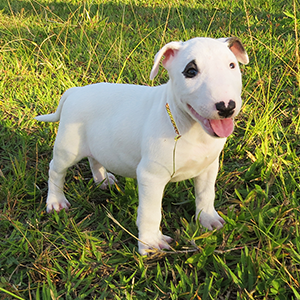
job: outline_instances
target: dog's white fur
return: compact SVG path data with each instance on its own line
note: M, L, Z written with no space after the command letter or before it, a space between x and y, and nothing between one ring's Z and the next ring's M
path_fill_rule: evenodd
M160 229L162 199L165 186L170 181L174 182L194 178L196 198L196 217L200 217L201 224L208 229L221 228L225 222L214 209L215 192L214 187L218 169L219 154L223 148L226 138L216 136L212 124L224 122L225 136L229 135L233 128L225 128L238 113L241 107L241 92L242 84L238 61L244 64L248 63L248 56L239 40L235 38L212 39L208 38L196 38L183 42L171 42L164 46L156 55L150 78L153 79L157 74L160 60L164 56L163 65L169 74L170 80L165 84L155 87L102 83L68 89L63 95L55 113L36 117L40 121L51 122L60 121L49 171L49 188L47 200L47 211L68 209L70 205L63 192L64 180L67 169L83 158L88 156L94 179L104 188L109 184L114 184L116 178L105 170L119 175L136 178L138 182L139 200L137 223L139 231L139 252L144 255L151 248L169 248L170 237L163 235ZM225 109L231 99L236 105L232 115L225 120L219 114L215 104L224 101ZM173 156L176 134L165 107L167 102L181 135L176 145L174 163ZM190 79L182 72L192 60L197 67L196 74Z

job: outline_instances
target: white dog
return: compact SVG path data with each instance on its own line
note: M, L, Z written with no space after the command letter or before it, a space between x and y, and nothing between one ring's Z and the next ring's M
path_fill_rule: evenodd
M215 193L214 189L218 168L219 155L228 136L233 132L234 126L233 118L239 113L242 104L241 97L242 82L238 61L244 64L248 64L248 56L238 37L217 39L205 38L196 38L183 42L169 42L156 55L150 76L151 80L157 75L161 58L164 56L163 65L168 72L170 79L166 84L155 87L120 84L101 83L68 89L63 95L55 113L36 117L38 121L51 122L60 121L49 171L49 188L47 200L47 211L68 209L70 205L63 192L64 180L67 169L83 158L88 157L94 180L104 188L115 183L116 178L105 170L122 176L137 178L139 197L137 224L139 232L139 251L143 256L151 248L158 249L169 248L170 237L163 235L160 229L162 199L165 186L170 181L174 182L194 178L196 198L196 216L204 227L210 229L223 227L224 221L214 209Z

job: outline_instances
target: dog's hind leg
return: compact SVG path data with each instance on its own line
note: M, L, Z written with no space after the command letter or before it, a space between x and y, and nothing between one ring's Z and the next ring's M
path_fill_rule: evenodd
M92 172L95 183L101 183L100 187L101 189L105 189L109 186L112 186L117 180L113 174L107 172L106 170L98 161L91 157L88 157L89 162Z
M46 203L47 205L47 211L48 213L52 211L53 210L59 211L63 209L69 210L70 204L67 199L66 199L63 191L66 172L67 171L67 167L62 168L57 166L59 165L59 164L55 158L50 162L48 186L48 194Z
M77 128L73 125L70 130L66 130L67 126L63 126L60 124L55 143L53 153L53 158L49 166L48 194L46 203L47 205L47 211L48 213L54 210L59 211L63 209L69 210L70 204L66 198L63 192L66 173L68 168L75 164L79 161L86 156L86 152L85 145L79 137L79 128Z

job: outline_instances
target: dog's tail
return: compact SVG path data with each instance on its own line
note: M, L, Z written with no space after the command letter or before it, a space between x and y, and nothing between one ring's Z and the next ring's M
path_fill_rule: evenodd
M70 93L73 88L70 88L63 94L61 98L58 106L55 112L50 114L36 116L34 119L44 122L56 122L60 120L60 117L61 113L64 103L70 94Z

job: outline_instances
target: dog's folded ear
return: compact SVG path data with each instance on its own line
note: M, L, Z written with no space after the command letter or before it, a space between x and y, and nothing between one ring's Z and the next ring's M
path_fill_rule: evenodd
M159 51L155 56L154 61L154 62L150 75L150 79L153 80L157 74L158 73L159 65L161 59L164 55L164 59L162 63L165 68L168 69L168 66L176 55L176 54L180 49L182 45L182 42L174 41L176 42L171 42L167 44L162 48Z
M227 38L219 38L218 40L222 42L226 43L229 48L233 53L236 57L239 62L243 64L248 64L249 62L249 58L247 52L246 52L242 43L239 38L235 37L231 37Z

